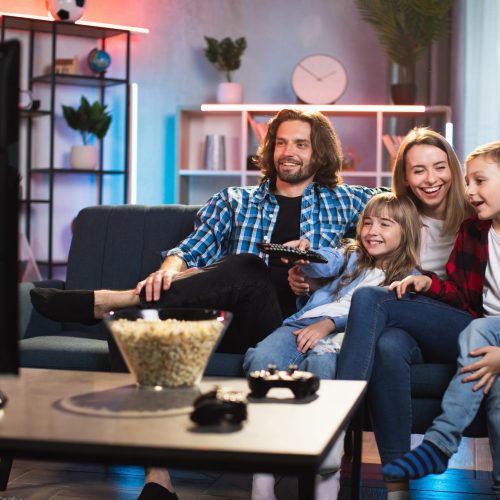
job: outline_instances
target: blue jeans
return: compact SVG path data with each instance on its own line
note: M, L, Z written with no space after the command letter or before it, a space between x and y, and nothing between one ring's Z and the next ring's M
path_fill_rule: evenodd
M411 407L410 369L412 364L426 362L455 363L457 355L457 337L473 318L470 314L419 294L407 294L399 301L394 293L380 287L365 287L354 291L346 329L346 333L338 361L338 379L369 380L368 401L375 435L383 465L405 454L410 448L412 418Z
M242 367L246 373L266 369L269 364L275 364L279 370L286 370L291 363L297 365L299 370L309 371L322 379L334 379L336 374L337 351L330 340L334 337L334 333L320 340L313 349L309 349L306 353L302 353L297 350L296 336L292 332L319 321L323 318L308 318L297 320L284 324L258 343L256 347L247 350Z
M463 383L463 379L466 375L458 371L451 381L442 401L442 407L443 413L433 421L432 425L425 434L425 438L435 444L446 454L451 457L457 450L464 430L473 420L485 395L482 390L475 391L471 389L478 381ZM500 317L490 317L473 320L465 330L459 335L459 356L457 362L457 369L477 361L481 358L469 356L469 352L480 347L491 346L500 347ZM491 388L486 400L490 441L494 465L493 469L494 489L500 494L500 384L498 378Z

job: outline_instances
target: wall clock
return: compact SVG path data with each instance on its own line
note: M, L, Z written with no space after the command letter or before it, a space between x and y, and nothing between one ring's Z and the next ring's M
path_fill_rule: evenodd
M310 55L303 59L296 65L292 74L292 86L295 93L300 100L308 104L331 104L337 101L343 94L347 86L347 74L343 65L335 58L330 55Z

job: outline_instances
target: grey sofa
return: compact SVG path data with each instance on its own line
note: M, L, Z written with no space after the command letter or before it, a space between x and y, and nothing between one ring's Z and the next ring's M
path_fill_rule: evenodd
M77 215L69 256L66 282L43 282L36 285L74 289L125 289L134 287L137 282L159 266L161 250L171 248L192 230L195 213L198 207L178 205L152 206L97 206L84 209ZM22 326L21 331L21 365L27 367L105 371L110 369L108 358L107 334L102 324L91 326L69 323L57 323L46 319L32 309L29 299L29 290L34 284L22 284L20 288ZM412 380L413 430L417 433L423 433L439 412L441 396L456 368L452 365L423 364L412 366ZM206 370L206 375L233 376L243 376L241 367L242 356L237 354L214 353ZM472 436L486 436L484 415L479 415L466 434Z

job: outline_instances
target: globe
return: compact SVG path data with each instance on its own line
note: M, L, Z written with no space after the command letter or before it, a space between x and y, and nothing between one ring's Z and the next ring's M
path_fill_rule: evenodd
M111 58L109 54L103 50L93 49L89 54L87 60L89 66L91 70L97 73L104 73L109 67L111 62Z

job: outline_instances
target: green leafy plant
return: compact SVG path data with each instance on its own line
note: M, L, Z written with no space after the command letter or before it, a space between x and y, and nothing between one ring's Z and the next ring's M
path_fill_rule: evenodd
M241 57L247 46L246 39L243 37L233 40L227 37L219 41L217 39L205 36L207 44L205 51L205 55L210 63L211 62L220 71L224 73L228 82L232 82L231 72L240 68L241 62Z
M415 78L415 64L428 46L448 32L450 23L449 13L455 0L356 0L358 8L363 19L372 25L377 32L379 41L391 61L399 65L401 81L412 83Z
M80 106L76 109L70 106L62 105L63 113L64 117L70 128L80 132L84 145L88 145L93 135L102 141L108 130L112 119L110 114L106 111L107 106L96 101L91 105L83 95L80 102Z

